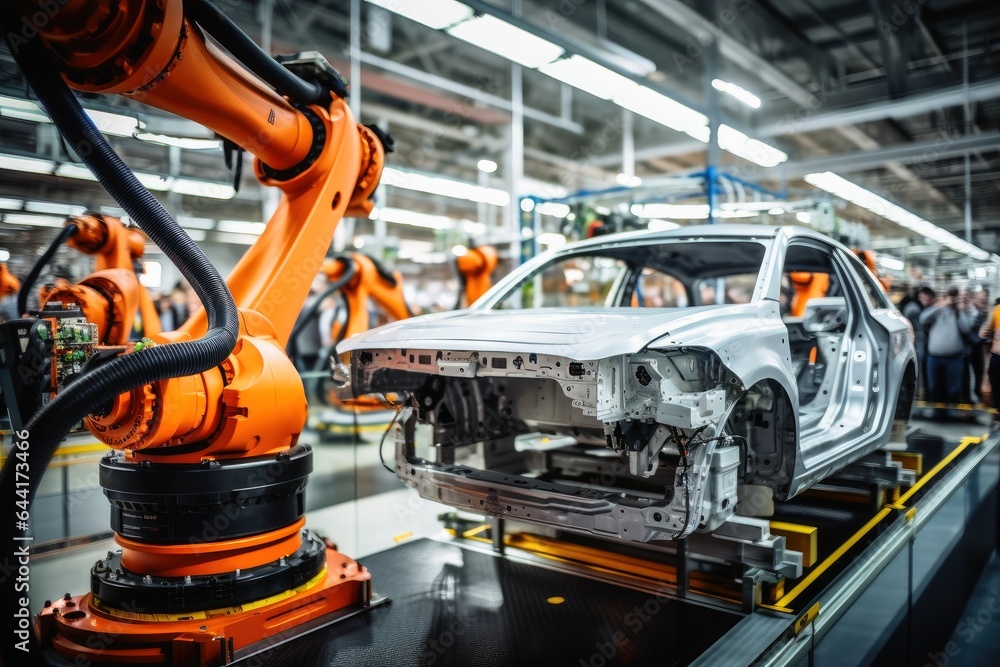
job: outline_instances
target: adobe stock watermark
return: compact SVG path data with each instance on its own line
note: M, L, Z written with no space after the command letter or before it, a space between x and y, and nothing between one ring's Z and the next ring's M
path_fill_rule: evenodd
M962 650L982 632L988 630L1000 612L1000 592L995 588L991 588L989 600L973 614L965 616L959 623L956 629L956 633L959 637L960 641L949 640L940 652L928 652L925 667L943 667L962 664L961 660L955 660L962 654Z
M594 645L595 651L587 658L579 658L578 663L579 667L603 667L613 660L632 643L631 637L639 635L647 625L673 600L668 593L670 589L665 586L661 585L652 596L648 598L640 605L636 605L623 616L622 621L624 626L631 632L627 633L623 630L616 630L604 640L598 640Z

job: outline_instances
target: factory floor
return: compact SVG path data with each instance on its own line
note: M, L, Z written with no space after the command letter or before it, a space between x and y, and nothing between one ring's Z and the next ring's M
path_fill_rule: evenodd
M925 664L943 667L950 665L965 667L994 667L1000 664L1000 556L994 552L963 612L950 641L939 654L926 656Z
M303 440L314 447L314 470L307 489L307 526L333 540L341 551L359 559L416 538L446 536L437 516L450 508L420 498L413 489L405 488L380 462L379 447L380 433L372 431L356 439L328 441L315 432L303 433ZM1000 560L995 552L985 569L952 634L951 642L942 647L942 652L923 656L918 664L937 667L1000 665ZM32 611L40 611L46 599L61 597L64 593L78 594L88 590L90 569L94 562L118 546L112 540L106 539L32 558ZM100 491L80 494L81 501L73 506L70 524L78 524L84 516L106 528L108 515L107 502ZM923 431L949 436L982 432L988 424L935 421L923 423ZM384 443L385 456L392 458L392 443ZM96 464L89 463L76 466L82 469L96 468ZM50 517L54 527L61 524L58 517Z

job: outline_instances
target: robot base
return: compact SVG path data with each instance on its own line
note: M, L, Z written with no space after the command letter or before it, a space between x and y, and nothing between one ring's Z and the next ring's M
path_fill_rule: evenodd
M36 619L36 630L49 663L57 665L79 664L81 659L92 665L158 665L212 667L223 665L274 649L278 645L387 601L386 597L373 595L370 571L329 546L326 551L327 566L317 577L296 589L265 599L230 608L183 614L148 614L136 609L110 609L89 593L75 597L68 596L47 606Z

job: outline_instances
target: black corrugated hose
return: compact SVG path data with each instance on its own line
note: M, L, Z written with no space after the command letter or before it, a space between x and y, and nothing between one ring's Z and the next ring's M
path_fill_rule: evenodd
M37 37L14 46L10 41L12 21L5 11L0 18L12 55L60 133L118 203L178 267L205 305L209 329L204 337L196 341L156 346L120 357L86 374L70 385L32 419L27 426L29 475L23 488L14 483L19 459L12 450L0 474L0 547L4 549L0 607L8 613L21 607L18 599L29 594L15 589L15 574L18 570L18 548L31 543L21 540L25 531L17 515L19 499L32 500L48 463L70 428L98 405L137 386L166 378L198 374L223 362L233 350L239 331L238 314L231 294L221 275L198 247L135 176L97 130L59 74L59 70ZM10 635L0 641L9 664L25 664L32 658L16 649ZM15 443L24 439L15 434Z
M334 258L347 264L344 274L323 292L319 294L299 320L295 324L289 336L286 348L286 352L295 365L299 367L297 338L309 323L318 315L321 304L324 300L338 291L354 277L356 271L354 263L348 255L337 254ZM307 372L312 369L302 369Z
M227 50L257 76L296 103L306 105L329 102L329 91L317 83L304 80L279 63L263 50L224 13L207 0L184 0L185 15L203 28Z
M77 233L79 228L75 222L71 222L63 228L42 256L38 259L25 279L17 297L17 311L19 316L24 316L27 311L27 302L32 288L41 273L42 269L46 266L58 249L71 237Z

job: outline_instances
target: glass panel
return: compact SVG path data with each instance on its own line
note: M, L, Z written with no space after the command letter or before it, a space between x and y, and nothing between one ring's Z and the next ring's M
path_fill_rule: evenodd
M591 248L553 257L539 265L518 283L510 288L491 308L498 309L569 307L681 307L716 304L714 289L725 296L718 303L745 303L750 301L765 253L765 246L757 241L729 242L697 240Z

